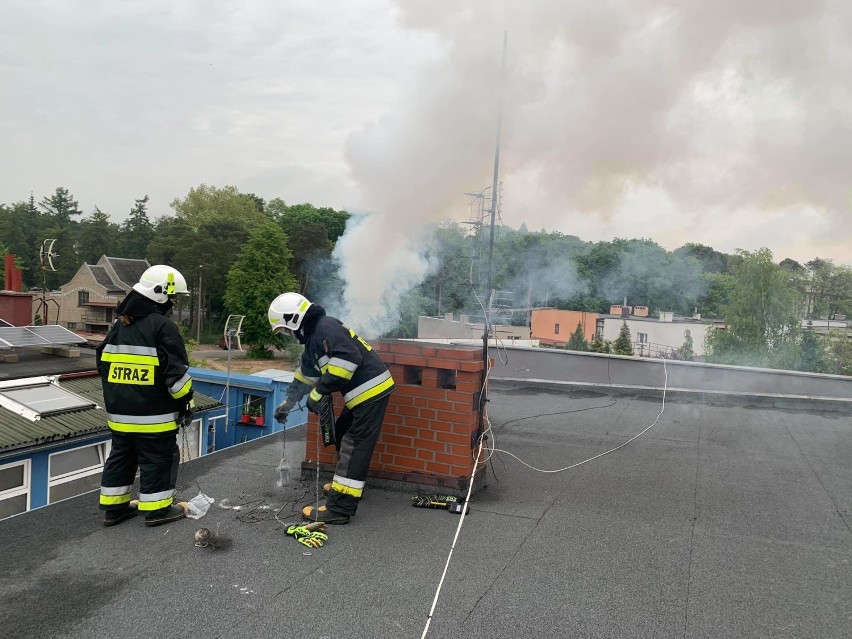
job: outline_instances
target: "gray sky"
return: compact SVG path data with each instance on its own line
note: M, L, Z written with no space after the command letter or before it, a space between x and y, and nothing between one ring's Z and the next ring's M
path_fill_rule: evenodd
M149 193L153 215L170 212L168 203L202 182L275 197L372 213L340 246L340 256L350 266L352 301L371 297L375 316L383 292L406 289L430 268L417 251L420 222L468 218L466 193L491 185L502 33L510 33L502 147L503 222L576 235L585 240L646 236L671 249L691 240L725 251L769 247L777 257L806 261L817 256L852 265L852 181L852 3L845 0L588 0L580 2L471 0L289 2L27 1L0 3L0 141L0 201L9 202L68 186L88 215L96 204L120 222L137 197Z

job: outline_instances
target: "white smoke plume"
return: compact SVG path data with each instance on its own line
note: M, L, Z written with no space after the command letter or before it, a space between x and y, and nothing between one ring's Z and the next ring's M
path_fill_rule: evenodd
M675 211L676 223L695 232L692 241L704 241L718 213L743 212L726 223L725 233L747 236L755 219L810 217L828 245L837 246L852 230L850 181L852 134L852 4L844 0L620 0L575 2L478 0L465 2L399 2L399 21L409 29L433 31L445 48L441 58L414 78L399 104L389 105L386 117L351 136L346 155L362 195L361 208L372 213L339 243L352 325L367 325L395 308L396 297L423 277L428 266L417 254L423 224L451 215L464 218L463 193L490 185L497 117L502 34L509 31L508 65L505 83L501 177L504 184L503 217L506 222L561 229L579 235L618 214L630 193L651 191L662 194ZM666 235L650 212L647 236Z

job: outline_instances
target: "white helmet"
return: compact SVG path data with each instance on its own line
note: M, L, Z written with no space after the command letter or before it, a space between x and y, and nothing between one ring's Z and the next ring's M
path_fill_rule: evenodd
M296 332L302 324L306 312L312 304L309 300L300 294L293 292L287 292L276 297L269 306L268 317L271 327L274 333L281 332L287 330Z
M139 282L133 285L133 289L152 301L161 304L167 303L169 296L189 293L186 281L182 274L175 269L166 265L155 265L148 268L141 276Z

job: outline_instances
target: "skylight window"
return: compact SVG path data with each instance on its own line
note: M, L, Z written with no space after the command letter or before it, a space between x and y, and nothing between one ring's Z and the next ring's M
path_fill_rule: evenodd
M7 409L33 421L49 416L80 410L98 407L96 403L66 390L59 385L55 378L40 377L0 382L0 405Z

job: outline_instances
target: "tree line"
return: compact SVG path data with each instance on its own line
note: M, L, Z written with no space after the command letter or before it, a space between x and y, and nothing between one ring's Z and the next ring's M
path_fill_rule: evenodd
M470 227L447 220L422 237L422 254L434 266L426 278L399 300L400 322L388 336L415 337L418 315L440 316L449 312L481 317L489 266L493 276L492 319L518 324L528 323L530 310L541 306L606 313L614 302L648 306L652 313L662 311L724 319L728 329L710 334L708 361L844 373L852 370L844 355L849 340L837 334L823 336L802 328L801 321L852 315L852 269L818 257L802 265L788 258L776 263L769 249L724 254L700 243L689 243L670 252L649 238L588 242L570 234L497 226L492 261L488 261L490 229L487 225ZM0 249L16 254L25 286L53 289L70 280L82 262L94 263L103 255L172 264L186 276L194 295L188 306L194 326L196 308L202 307L206 326L220 331L228 313L246 313L245 340L261 355L274 341L264 322L268 301L283 290L297 290L309 296L340 292L342 279L333 257L334 245L345 232L350 213L307 203L287 204L283 198L264 199L231 186L217 187L201 184L171 202L171 213L151 217L147 194L135 199L127 218L119 224L97 206L85 216L69 189L60 186L51 195L0 205ZM42 274L38 252L44 238L56 238L57 271ZM607 345L589 344L589 348L606 349Z

